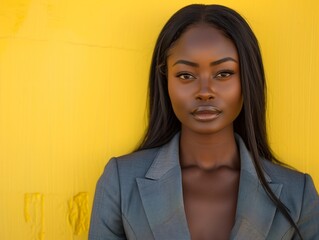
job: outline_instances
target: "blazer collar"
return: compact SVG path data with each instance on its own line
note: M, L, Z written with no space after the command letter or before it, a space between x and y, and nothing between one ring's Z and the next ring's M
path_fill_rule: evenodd
M161 147L151 166L145 176L145 178L138 178L136 179L145 212L151 229L155 239L176 239L191 240L188 227L183 203L182 180L181 170L179 162L179 134L176 134L169 143Z
M145 177L150 179L157 180L164 176L168 171L177 166L180 166L179 159L179 145L180 133L177 133L172 139L170 142L165 145L161 147L157 155L148 171L145 176Z
M239 189L237 202L236 219L232 230L230 239L242 240L247 239L252 239L259 240L266 239L274 218L277 209L275 204L271 201L260 182L251 156L240 136L236 134L236 141L240 152L241 166ZM265 178L270 188L279 199L282 188L282 184L274 183L268 174L264 171ZM261 159L261 164L266 160Z
M182 183L182 177L179 159L179 141L180 135L179 133L174 136L170 142L160 148L158 153L144 178L138 178L136 179L145 212L155 239L181 239L190 240L190 235L187 223L183 200ZM276 211L276 207L269 198L260 183L250 154L240 136L236 134L236 140L240 153L241 165L239 191L237 202L236 220L231 233L231 239L241 240L242 239L253 239L260 240L266 238L270 228ZM279 197L282 188L281 184L272 183L270 176L264 172L267 182L277 197Z

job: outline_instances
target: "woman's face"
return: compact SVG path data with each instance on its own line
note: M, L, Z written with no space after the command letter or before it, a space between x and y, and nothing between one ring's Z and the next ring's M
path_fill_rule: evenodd
M182 124L182 131L187 129L194 132L208 134L219 132L225 130L233 130L233 122L239 114L241 110L243 102L241 88L239 62L237 51L235 45L230 39L225 37L220 30L205 24L199 24L191 27L181 36L170 50L167 58L168 78L168 90L173 109L176 116Z

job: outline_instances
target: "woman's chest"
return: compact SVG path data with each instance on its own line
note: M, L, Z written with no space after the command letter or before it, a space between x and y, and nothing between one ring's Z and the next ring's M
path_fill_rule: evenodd
M239 172L228 169L221 169L208 172L194 168L195 169L187 169L182 171L183 197L185 211L190 233L193 240L220 239L229 239L230 233L235 221L238 191L239 181Z

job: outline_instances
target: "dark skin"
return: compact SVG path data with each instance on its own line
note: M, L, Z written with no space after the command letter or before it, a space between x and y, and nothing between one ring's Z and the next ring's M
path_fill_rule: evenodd
M168 67L168 86L169 94L175 114L181 123L180 152L180 162L182 170L182 180L185 212L192 240L229 239L231 230L235 221L240 171L240 160L233 129L233 122L241 111L243 101L241 90L238 54L235 45L218 30L205 24L200 24L191 27L180 37L169 52L167 61Z

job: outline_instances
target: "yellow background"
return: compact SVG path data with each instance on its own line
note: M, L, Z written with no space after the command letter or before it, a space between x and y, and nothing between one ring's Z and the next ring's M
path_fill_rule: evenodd
M130 1L98 0L0 0L0 240L52 240L87 239L87 230L96 182L109 158L132 151L142 134L145 127L146 91L150 60L156 37L166 20L178 9L192 1L173 1L169 0L153 1L140 0ZM311 174L318 189L319 185L319 44L319 3L315 0L262 0L258 1L244 0L220 0L216 1L201 1L201 3L218 3L232 7L244 15L254 30L261 44L269 87L269 105L268 118L271 144L280 159L302 171Z

